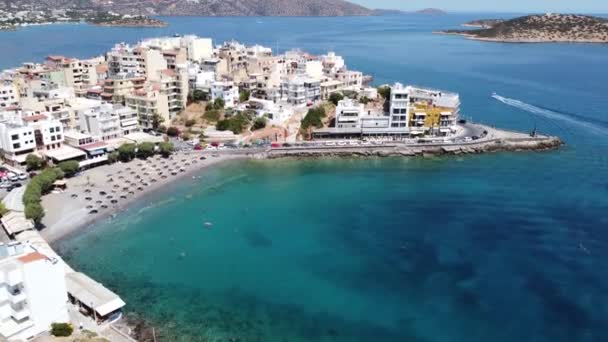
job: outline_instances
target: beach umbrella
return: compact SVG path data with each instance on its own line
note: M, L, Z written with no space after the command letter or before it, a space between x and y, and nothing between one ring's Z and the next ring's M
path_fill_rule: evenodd
M77 194L73 194L72 193L71 198L76 198L79 196Z
M85 197L85 200L90 201L93 199L90 197Z
M86 193L90 193L91 191L91 189L88 189L88 188L83 191Z
M107 181L109 182L110 182L110 183L114 181L113 178L111 178Z
M99 195L103 196L107 194L105 191L101 191L100 190Z
M138 187L137 190L139 191L143 191L143 187Z
M126 187L126 186L121 189L124 191L128 191L129 189L129 187Z
M122 199L126 199L128 197L124 194L123 194L119 197Z
M166 179L167 177L168 176L165 175L161 176L161 178Z
M92 205L88 205L87 204L86 209L90 209L94 207Z
M132 191L129 191L130 196L131 195L132 195L136 194Z
M93 209L89 211L89 214L97 214L98 212L98 210L97 209Z
M111 200L112 205L113 204L115 204L119 201L115 199Z
M112 187L117 188L121 187L119 186L121 185L116 184Z
M106 209L109 207L105 204L103 204L102 203L101 208Z
M100 201L102 200L98 200L97 199L96 204L100 204L104 202Z
M105 198L107 199L111 199L114 197L111 195L109 195Z

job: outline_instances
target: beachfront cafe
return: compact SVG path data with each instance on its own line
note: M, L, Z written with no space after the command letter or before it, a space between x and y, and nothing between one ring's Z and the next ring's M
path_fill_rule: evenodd
M99 283L80 272L66 273L66 285L68 292L68 297L71 303L78 307L79 312L95 321L98 325L115 322L122 317L122 309L126 303L117 295Z

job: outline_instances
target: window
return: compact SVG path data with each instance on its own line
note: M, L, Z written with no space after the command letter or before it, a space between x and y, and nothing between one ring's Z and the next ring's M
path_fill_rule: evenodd
M19 138L18 134L15 134L11 136L11 140L17 140Z
M393 112L393 114L399 114L399 109L394 109Z
M14 145L13 143L13 148L16 149L20 148L20 143L15 143Z
M61 135L57 135L57 140L61 140L62 136Z
M403 114L405 114L407 111L407 109L401 109L400 113Z
M51 141L55 141L56 140L55 136L51 136Z
M52 126L50 129L50 133L54 133L54 129Z

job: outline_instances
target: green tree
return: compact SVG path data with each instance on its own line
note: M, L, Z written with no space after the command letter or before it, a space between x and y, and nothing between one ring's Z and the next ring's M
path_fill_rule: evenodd
M45 163L44 160L36 155L32 154L28 154L26 158L26 164L27 170L38 170L44 167Z
M364 96L359 99L359 101L360 103L366 105L370 102L372 101L368 98Z
M192 119L188 119L187 121L186 119L185 126L187 127L191 127L195 125L196 124L196 120Z
M213 109L211 110L207 110L203 115L203 119L210 122L217 122L220 118L220 112L217 110Z
M6 207L4 203L2 202L0 202L0 217L1 217L7 214L9 211Z
M52 323L51 326L51 334L56 337L66 337L70 336L73 332L73 328L71 324L67 323Z
M224 108L225 106L225 102L223 98L216 98L214 102L214 109L219 110Z
M65 161L58 164L58 166L63 172L67 177L71 177L77 173L80 167L78 162L76 161L71 160L69 161Z
M40 203L29 203L29 204L25 206L24 211L26 218L29 219L33 220L36 224L40 223L45 214L44 210Z
M162 116L157 113L154 113L152 117L152 122L151 120L152 129L157 132L160 126L165 120Z
M301 129L307 130L312 127L321 128L323 127L323 123L322 119L326 116L325 109L321 106L320 106L309 109L305 117L301 122Z
M166 134L171 137L176 137L180 134L179 129L173 126L172 126L167 129L167 133Z
M198 102L207 100L207 94L201 90L199 89L197 89L192 92L191 98L193 102Z
M119 153L116 151L114 151L108 154L108 162L112 164L117 162L118 160L119 162L120 157Z
M246 90L242 90L239 95L239 101L241 102L245 102L249 100L250 96L250 91Z
M391 92L391 88L388 86L382 86L377 88L379 94L385 99L389 99L390 97Z
M329 98L329 101L335 105L337 105L339 101L341 101L344 97L341 93L335 92L331 94Z
M127 162L135 158L136 152L135 154L136 144L127 143L122 145L118 148L119 157L121 161L126 162Z
M266 118L262 117L259 117L255 119L255 120L252 127L252 130L257 130L265 128L267 124L267 122Z
M137 157L142 159L146 159L154 155L155 150L155 146L153 143L149 142L143 142L137 146Z
M167 127L164 125L160 125L157 130L157 132L162 133L166 133L167 131Z
M168 142L163 142L159 144L159 150L161 155L165 158L169 157L174 151L174 146L172 143Z
M206 112L207 111L210 111L215 109L214 104L212 102L208 102L205 107Z

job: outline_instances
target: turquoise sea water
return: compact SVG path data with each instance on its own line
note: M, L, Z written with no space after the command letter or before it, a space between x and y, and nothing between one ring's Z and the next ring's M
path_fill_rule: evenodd
M201 172L201 180L186 179L143 200L113 220L92 226L76 237L59 243L57 247L70 263L117 291L128 303L127 310L136 311L159 327L162 341L194 341L239 339L243 341L608 341L608 251L608 45L571 44L499 44L468 41L458 37L430 35L431 30L456 27L460 22L493 15L467 15L354 18L168 18L172 26L165 29L104 28L82 25L53 25L0 33L0 67L8 67L29 59L40 60L49 53L84 56L103 52L115 42L178 32L270 45L281 50L297 47L317 53L332 49L346 57L350 67L374 75L377 83L398 81L453 90L461 94L463 114L481 122L510 129L530 130L536 125L542 132L559 135L568 143L559 152L500 154L433 159L413 159L233 162ZM503 103L491 97L493 91L506 98Z

